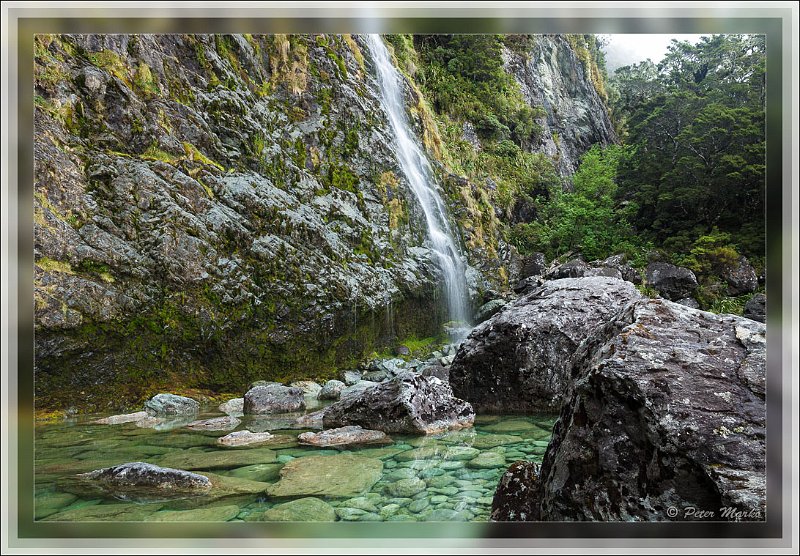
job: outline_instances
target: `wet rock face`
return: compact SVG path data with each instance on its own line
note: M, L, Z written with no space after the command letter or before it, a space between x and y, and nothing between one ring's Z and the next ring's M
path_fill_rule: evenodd
M662 300L637 301L613 323L598 331L573 360L579 378L557 424L542 465L541 478L531 499L535 500L533 520L681 520L687 507L718 513L724 506L743 512L746 521L765 518L766 479L765 474L765 327L753 321L729 315L715 315ZM677 518L668 513L670 507L678 508Z
M266 386L257 386L251 389L245 394L243 408L245 415L252 415L278 413L286 413L301 410L305 408L305 403L304 392L301 388L293 387L287 387L273 384Z
M604 145L616 142L617 138L604 103L592 84L582 63L564 37L558 36L537 36L527 57L507 50L503 52L506 69L516 78L526 99L533 106L543 106L545 114L538 122L543 129L537 151L545 153L557 161L557 169L563 177L571 176L577 168L580 156L594 144L598 143Z
M453 396L450 386L435 377L427 377L406 373L392 380L367 388L363 392L345 397L324 410L323 421L325 428L331 428L349 425L356 425L389 433L416 434L432 434L446 430L463 428L472 426L475 414L470 404Z
M475 328L459 349L450 369L450 383L456 396L469 401L479 412L516 412L559 411L564 400L568 398L573 381L570 371L569 361L581 342L618 315L627 304L642 297L629 282L606 277L564 279L547 282L510 304L501 312Z
M210 480L205 476L177 469L159 467L155 465L141 462L132 462L79 475L81 479L97 483L108 489L136 489L142 493L146 491L156 491L167 493L203 492L209 490L212 485Z
M288 48L272 35L75 35L50 37L37 44L35 134L35 255L37 400L56 404L67 387L87 391L80 404L113 397L101 387L150 380L165 366L175 372L231 368L246 385L248 362L262 360L265 349L289 372L309 359L297 350L332 351L341 366L376 347L354 340L335 343L356 318L351 308L375 316L392 303L398 335L413 321L415 334L432 335L440 317L430 308L438 272L433 255L423 247L422 221L412 213L415 200L398 166L376 85L369 72L369 54L359 37L327 36L322 47L313 35L287 37ZM221 377L211 377L207 386L220 384Z
M534 495L540 468L537 463L526 461L520 461L511 465L501 478L493 498L490 519L494 521L531 521L536 511L535 507L537 500Z
M694 272L686 268L680 267L667 263L658 262L648 264L646 271L646 277L647 283L657 290L660 295L665 298L671 300L676 301L681 299L693 297L698 287L698 282Z

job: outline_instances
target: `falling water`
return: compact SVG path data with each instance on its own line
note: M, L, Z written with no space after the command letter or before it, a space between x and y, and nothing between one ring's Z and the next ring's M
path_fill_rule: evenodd
M429 163L422 149L411 133L405 109L402 77L392 63L387 49L379 35L367 35L367 42L375 64L383 103L395 136L398 161L424 213L431 247L436 255L444 280L444 288L450 320L466 323L470 320L467 305L467 292L464 265L449 225L445 206L437 190Z

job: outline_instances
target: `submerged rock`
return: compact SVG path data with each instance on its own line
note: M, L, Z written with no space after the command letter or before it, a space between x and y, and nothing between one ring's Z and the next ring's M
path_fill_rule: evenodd
M250 389L244 396L244 414L252 414L286 413L304 409L306 404L303 390L299 388L287 387L276 384L268 384L270 385L257 386Z
M94 421L95 424L100 424L113 425L122 424L140 421L147 418L150 415L145 411L135 412L135 413L116 415L103 418Z
M408 372L390 381L367 388L362 393L343 397L342 400L326 408L323 418L323 426L332 428L350 425L359 425L365 428L380 430L389 433L422 434L431 434L453 429L471 427L474 419L474 411L469 403L454 397L450 386L435 377L424 377Z
M351 455L337 455L333 456L307 456L287 462L281 471L279 482L267 488L267 495L278 497L314 496L343 497L353 497L367 492L380 478L383 467L381 460Z
M222 431L235 429L241 422L238 418L230 416L227 416L204 420L194 421L185 426L189 429L194 430Z
M384 432L364 429L359 426L346 426L315 433L311 432L303 433L298 436L298 441L303 444L321 447L342 446L379 443L388 443L392 441Z
M195 400L187 397L170 394L158 394L145 403L145 410L149 415L156 416L170 416L192 414L196 414L199 410L199 403Z
M450 369L450 381L454 395L469 401L479 412L557 412L572 386L569 362L580 343L595 333L597 329L613 319L630 303L642 297L631 283L606 277L564 279L546 282L515 301L491 319L477 326L462 344Z
M202 492L211 489L211 481L205 476L179 469L161 467L152 464L141 462L133 462L112 467L104 468L77 476L81 479L97 483L108 489L123 490L134 489L143 494L150 491L162 494L179 494Z
M334 508L329 504L318 498L312 497L307 497L276 505L265 512L261 518L263 521L298 522L326 522L335 521L336 515Z
M240 512L240 508L235 505L227 505L223 506L214 506L187 510L173 511L158 511L145 518L145 521L151 522L224 522L229 521L237 517Z

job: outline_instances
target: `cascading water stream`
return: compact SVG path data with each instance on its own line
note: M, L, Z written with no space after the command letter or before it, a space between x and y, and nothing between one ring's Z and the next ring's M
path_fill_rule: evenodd
M431 248L437 257L444 281L443 287L447 304L449 319L466 324L471 320L468 309L465 267L450 227L445 206L437 190L429 163L420 145L413 138L406 113L403 91L403 79L392 63L388 50L379 35L367 35L367 43L377 70L377 74L383 105L395 136L398 161L424 213Z

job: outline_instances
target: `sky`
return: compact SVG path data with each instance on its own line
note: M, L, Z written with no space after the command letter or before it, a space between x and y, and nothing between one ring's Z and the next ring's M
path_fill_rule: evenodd
M659 62L667 52L667 48L673 38L680 40L687 40L693 44L697 42L702 35L678 34L610 34L601 36L609 42L605 47L607 69L610 74L619 67L643 61L649 57L655 64Z

